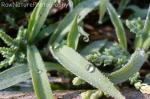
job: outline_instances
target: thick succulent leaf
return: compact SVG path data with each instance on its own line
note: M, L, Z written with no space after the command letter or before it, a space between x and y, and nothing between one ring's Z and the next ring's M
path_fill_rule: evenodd
M70 29L72 25L71 24L74 18L74 16L78 15L78 23L89 13L96 7L100 4L100 0L86 0L82 2L77 5L74 9L74 10L67 14L67 16L61 21L56 30L51 37L50 42L50 44L52 44L61 42L64 37Z
M107 8L108 0L101 0L101 2L99 6L99 15L100 19L99 17L99 22L101 25L102 21L102 20L107 10Z
M28 66L24 64L15 64L14 67L11 68L7 70L0 73L0 90L4 89L19 83L25 81L31 77L29 71Z
M29 43L32 43L35 39L38 34L38 33L43 25L48 15L50 10L53 6L54 4L57 0L40 0L39 2L33 11L30 18L27 32L27 36Z
M127 43L125 31L122 23L118 15L113 6L109 3L108 5L107 3L107 9L110 16L111 20L114 25L117 35L117 37L121 47L127 49Z
M134 74L138 72L144 63L146 59L145 58L145 52L142 50L138 50L134 52L129 60L127 64L120 69L110 74L108 77L112 82L116 84L121 83L127 80Z
M50 49L53 55L65 68L69 70L80 78L86 81L95 87L103 91L116 99L125 99L121 94L114 86L109 80L109 79L102 74L98 69L94 67L94 65L90 63L86 60L79 54L74 50L73 49L68 47L64 45L59 48L57 48L53 50L51 46ZM75 59L72 59L73 58Z
M36 94L38 99L53 99L53 97L49 82L48 77L47 75L45 66L43 61L41 57L39 52L35 46L28 46L27 51L27 57L28 63L32 78L32 80L34 88Z
M72 26L67 38L67 45L72 48L75 49L77 49L78 44L79 40L80 34L78 31L77 17L76 15L75 18L74 18Z

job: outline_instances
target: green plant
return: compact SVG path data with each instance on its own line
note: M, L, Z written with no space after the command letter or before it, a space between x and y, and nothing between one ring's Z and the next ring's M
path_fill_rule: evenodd
M34 44L38 41L37 38L41 32L40 31L46 19L50 9L51 9L53 5L56 1L52 0L41 0L37 5L34 10L30 17L29 24L27 29L20 28L18 35L16 39L13 39L9 36L3 32L0 32L0 36L7 45L11 47L7 48L0 48L0 51L2 54L6 59L1 64L1 68L5 66L11 65L15 63L15 64L19 64L9 69L8 70L1 73L1 83L2 87L0 89L3 89L25 80L29 79L30 77L32 78L34 89L38 99L53 99L52 91L51 90L48 79L46 71L45 65L38 50ZM51 3L51 5L49 6L45 6L46 3ZM2 77L5 77L6 75L6 79L3 79ZM41 36L40 34L40 38L42 38ZM25 64L27 65L23 65L23 63ZM41 35L44 36L46 35ZM31 76L30 75L28 74L31 74ZM27 51L27 55L26 53Z
M68 22L68 19L75 18L71 15L79 14L78 15L85 9L82 9L78 10L81 5L80 3L73 11L68 14L60 24L55 32L52 36L50 40L49 47L55 58L56 59L66 68L83 80L84 80L97 88L116 98L123 98L122 95L120 95L110 82L111 81L115 84L121 83L127 80L135 73L139 71L141 67L144 63L146 59L145 51L142 49L134 50L136 51L132 54L130 59L126 60L123 63L119 70L114 71L111 73L106 73L106 75L105 76L101 74L98 68L93 65L89 63L81 56L74 50L71 48L67 47L67 45L63 44L58 44L62 41L63 41L65 36L69 30L69 26L70 28L71 26L72 21L70 19ZM115 27L119 43L120 50L121 49L123 49L126 53L127 49L127 44L126 37L123 25L118 16L118 15L112 5L108 2L106 5L108 11L112 21ZM100 48L95 47L90 49L92 51L99 52ZM108 88L107 85L111 86L113 91L107 91L110 90L106 88ZM78 83L82 83L82 81L80 82L78 78L74 81ZM96 0L92 2L94 3L95 1L95 4L100 3L102 3ZM104 85L104 79L106 84L104 89L101 85ZM84 17L84 15L81 15L78 20L80 23L80 18ZM121 52L122 54L121 58L122 57L126 55L125 54ZM71 60L71 57L73 57L77 60ZM113 58L109 60L112 61L117 59ZM89 51L89 49L84 51L86 52L85 53ZM103 80L99 81L100 78L103 79ZM113 92L117 93L119 94L113 94ZM58 37L58 35L61 35L61 37ZM94 76L96 78L91 78ZM109 53L108 55L105 55L108 57ZM79 12L77 13L76 11L77 11ZM107 78L108 76L109 80ZM102 46L97 46L100 47ZM108 59L107 57L106 60ZM99 76L98 78L96 77ZM88 74L88 78L87 76ZM90 81L89 79L90 77Z
M140 26L144 26L144 29L141 34L138 27L132 27L133 23L132 25L129 21L128 23L130 27L133 32L138 29L136 37L136 41L135 45L140 45L136 47L134 53L131 55L129 54L127 45L126 34L122 23L115 9L109 1L107 2L104 0L85 0L79 3L66 15L62 21L51 25L47 27L42 30L42 27L48 15L48 13L57 0L40 0L36 7L31 15L27 29L20 28L20 30L16 39L13 39L7 35L3 32L0 32L0 36L7 45L11 47L7 48L0 48L2 55L6 57L6 61L2 61L6 64L1 63L1 68L10 65L14 64L14 66L4 72L0 73L0 85L0 89L4 89L15 84L28 79L31 77L33 83L34 89L38 99L53 99L52 92L49 84L48 79L46 72L45 62L44 62L40 53L36 46L38 41L46 37L52 33L52 34L48 43L48 47L50 51L54 57L59 63L78 77L79 78L74 79L74 84L78 85L83 84L87 82L98 90L89 91L85 94L82 94L84 98L91 97L98 98L102 96L102 91L107 95L115 98L116 99L126 99L118 90L115 85L126 81L136 73L138 72L146 60L146 54L150 45L149 44L149 32L150 32L148 27L150 22L149 17L150 9L149 11L144 25L138 25ZM101 14L101 21L107 10L114 27L117 35L118 43L113 42L105 40L96 41L85 48L80 52L75 51L78 49L79 37L82 35L87 38L88 36L83 30L81 23L84 18L93 10L99 6ZM112 71L108 72L102 70L102 68L113 64L114 62L114 67ZM46 7L42 5L47 3L51 3L51 6ZM104 3L104 6L100 5ZM145 46L141 46L142 43ZM141 20L139 23L142 24ZM137 35L140 34L140 37Z

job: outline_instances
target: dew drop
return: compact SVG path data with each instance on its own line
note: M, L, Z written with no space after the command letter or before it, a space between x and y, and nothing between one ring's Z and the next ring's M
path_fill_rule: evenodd
M43 71L39 69L38 68L38 72L40 75Z
M95 67L91 64L89 64L87 68L87 71L91 73L93 73L95 71Z

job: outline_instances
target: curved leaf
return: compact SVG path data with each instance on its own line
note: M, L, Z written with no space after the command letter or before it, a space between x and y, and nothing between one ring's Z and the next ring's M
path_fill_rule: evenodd
M138 72L144 63L146 59L145 58L145 52L142 50L139 50L135 51L129 60L129 62L124 66L120 69L110 74L108 77L113 83L118 84L116 83L121 83L129 79L129 77L130 77L134 74Z

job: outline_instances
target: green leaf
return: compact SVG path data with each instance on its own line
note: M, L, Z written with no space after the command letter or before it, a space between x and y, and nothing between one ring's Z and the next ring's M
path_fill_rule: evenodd
M150 46L150 27L149 29L150 23L150 7L149 7L147 16L144 27L144 33L146 33L145 36L147 36L145 41L144 42L143 47L146 51Z
M113 6L109 3L107 6L107 9L109 13L111 20L114 25L117 35L117 37L121 47L127 49L127 43L125 31L122 23L120 19L119 20L120 15L119 17Z
M109 79L102 74L95 66L94 68L94 65L90 63L86 60L79 54L74 50L73 49L66 46L61 46L61 47L56 49L52 49L52 47L50 47L50 49L53 55L59 62L60 63L67 69L69 70L80 78L86 81L95 87L103 91L116 99L125 99L121 94L114 86L109 80ZM72 59L73 58L75 59Z
M73 2L74 7L75 6L82 2L83 1L85 0L72 0Z
M48 15L50 10L53 6L54 4L57 0L40 0L39 2L33 11L30 17L28 27L27 34L28 42L31 43L35 40L37 39L35 39L44 23Z
M99 13L100 17L99 20L99 24L103 23L102 22L102 20L106 12L107 8L108 0L101 0L101 2L99 6Z
M12 46L15 45L13 38L12 38L4 32L0 30L0 37L8 46Z
M0 69L4 67L7 67L9 64L9 60L8 59L4 59L4 60L0 62Z
M4 89L19 83L25 81L31 77L29 71L28 66L24 64L15 64L14 67L11 68L4 71L0 73L0 90Z
M78 44L80 35L78 31L77 17L76 15L75 18L74 18L72 26L67 38L67 45L72 48L75 49L77 49Z
M131 1L129 0L121 0L118 8L118 12L121 16L129 3Z
M147 74L146 75L144 81L144 83L146 83L150 85L150 73L149 73Z
M16 52L16 49L12 48L2 47L0 47L0 52L2 55L11 55ZM4 57L6 56L2 56Z
M150 36L148 36L148 38L144 41L143 48L147 51L149 49L150 45Z
M148 10L147 16L144 27L144 33L148 33L146 34L150 35L150 27L149 29L150 23L150 6Z
M81 20L82 22L82 19L96 7L100 4L100 0L93 0L95 1L91 0L86 0L80 3L69 13L68 13L66 17L61 21L56 30L51 37L49 43L52 44L56 43L60 43L65 36L66 36L67 32L69 32L70 29L72 25L71 23L73 22L74 16L78 15L78 24Z
M47 62L45 62L46 69L49 71L50 69L51 71L56 70L60 72L67 72L65 68L63 67L61 67L63 66L57 63Z
M98 40L100 41L95 41L91 43L82 50L81 51L80 53L84 56L86 56L90 54L91 53L97 52L103 48L104 48L108 41L106 40Z
M138 72L144 63L146 59L145 58L145 52L142 50L138 50L134 52L129 60L127 64L120 69L110 74L108 77L112 82L116 84L121 83L127 80L134 74Z
M38 41L37 42L45 38L46 37L47 37L56 30L56 29L58 25L58 23L53 23L55 24L51 24L44 28L38 33L36 38L34 38Z
M130 32L132 32L136 34L135 36L134 47L137 49L142 48L144 38L143 40L143 38L145 34L144 34L143 30L144 24L143 20L139 17L139 18L131 20L132 21L127 20L126 22L126 26L130 29Z
M53 99L53 97L49 82L48 77L46 71L47 73L45 66L41 57L39 53L39 52L35 46L28 46L27 51L27 58L29 67L32 77L32 78L34 89L38 99Z
M145 18L147 14L147 9L141 8L135 5L130 5L125 8L134 12L133 13L130 17L133 18L142 17L140 18Z
M90 34L85 31L82 26L78 26L79 33L80 33L82 37L83 35L83 41L85 42L89 42L89 36Z

